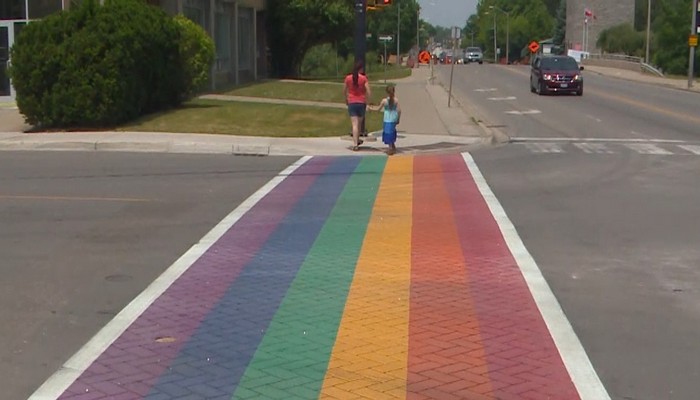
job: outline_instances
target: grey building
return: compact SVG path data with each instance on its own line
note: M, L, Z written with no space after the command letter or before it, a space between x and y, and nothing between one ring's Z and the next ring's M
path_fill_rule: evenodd
M566 33L566 39L567 48L595 53L599 52L596 43L601 32L610 27L624 23L634 24L635 6L635 0L567 0Z
M204 28L214 40L216 49L216 57L212 75L212 87L239 84L257 80L268 75L268 58L265 23L266 0L144 0L151 4L161 7L170 15L183 14ZM9 61L9 50L23 26L32 20L40 19L50 14L70 8L77 0L0 0L0 101L8 101L14 98L14 91L6 72Z

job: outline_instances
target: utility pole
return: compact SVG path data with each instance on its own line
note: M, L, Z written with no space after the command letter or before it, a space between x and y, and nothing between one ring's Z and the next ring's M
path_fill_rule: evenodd
M397 12L397 64L397 68L401 67L400 43L400 4L398 0L396 0Z
M650 62L650 35L651 13L651 0L647 0L648 5L647 16L647 20L646 41L646 48L645 61L648 65Z
M416 32L416 42L418 53L420 53L421 46L420 43L420 5L418 5L417 8L417 13Z
M694 67L695 51L696 47L691 45L689 48L689 57L688 80L688 86L689 90L693 85L694 73ZM690 35L694 35L696 36L698 32L697 25L698 4L698 0L693 0L693 10L691 20L691 26Z

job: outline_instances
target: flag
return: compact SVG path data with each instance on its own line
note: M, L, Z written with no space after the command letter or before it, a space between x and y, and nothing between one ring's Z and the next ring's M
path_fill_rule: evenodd
M597 18L594 14L592 10L588 8L585 8L584 10L584 14L585 18L591 18L595 19Z

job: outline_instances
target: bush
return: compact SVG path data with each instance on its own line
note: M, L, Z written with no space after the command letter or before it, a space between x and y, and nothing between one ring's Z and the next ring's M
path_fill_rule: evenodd
M179 104L185 91L184 69L179 54L179 28L161 9L146 4L140 0L107 0L103 6L98 5L96 0L84 0L80 6L27 25L18 37L12 49L12 65L10 72L16 92L17 105L30 124L45 128L88 127L111 126L144 114Z
M174 20L179 30L180 35L179 46L179 52L184 70L185 90L184 94L186 98L191 98L198 92L203 89L209 80L211 68L215 55L215 46L213 41L206 31L197 24L182 15L177 15Z

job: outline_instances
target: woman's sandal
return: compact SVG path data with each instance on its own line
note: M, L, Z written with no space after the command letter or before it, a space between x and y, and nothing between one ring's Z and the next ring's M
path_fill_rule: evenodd
M352 151L357 151L359 150L359 146L353 146L352 149Z

